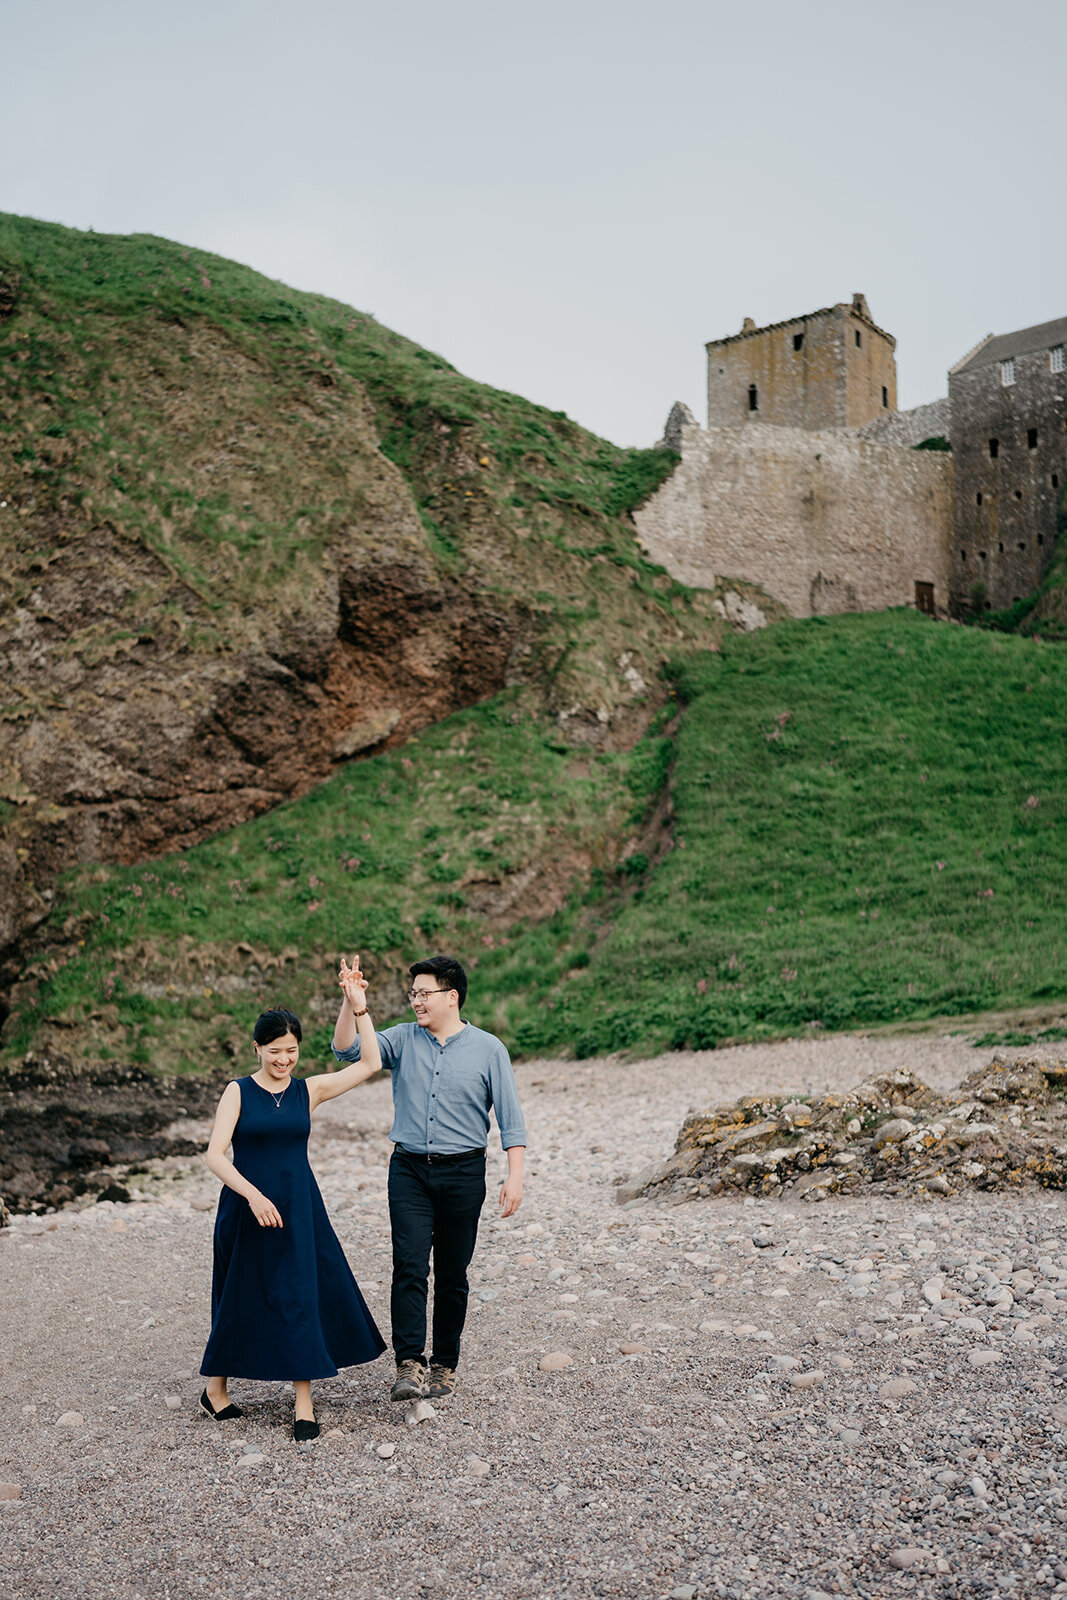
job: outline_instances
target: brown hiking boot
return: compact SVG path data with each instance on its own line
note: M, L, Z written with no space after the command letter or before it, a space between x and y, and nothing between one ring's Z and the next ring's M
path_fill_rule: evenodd
M458 1380L456 1370L433 1362L430 1368L429 1377L423 1392L426 1398L435 1399L448 1397L455 1393Z
M390 1393L390 1401L407 1401L424 1397L426 1369L421 1360L409 1359L397 1362L397 1374Z

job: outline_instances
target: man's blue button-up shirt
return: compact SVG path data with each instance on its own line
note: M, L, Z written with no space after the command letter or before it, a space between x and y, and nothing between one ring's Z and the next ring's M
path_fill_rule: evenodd
M469 1024L441 1044L427 1029L416 1023L403 1023L377 1033L383 1069L391 1071L395 1117L390 1135L391 1141L419 1154L449 1155L487 1146L491 1108L495 1111L503 1149L526 1144L527 1137L512 1066L506 1048L498 1038ZM361 1059L359 1037L349 1049L332 1051L339 1061L352 1062Z

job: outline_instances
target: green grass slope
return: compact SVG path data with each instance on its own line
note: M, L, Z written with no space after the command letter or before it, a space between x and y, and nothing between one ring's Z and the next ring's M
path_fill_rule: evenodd
M677 845L622 916L601 931L590 967L567 986L557 1015L525 1019L519 1032L528 1048L543 1049L570 1040L580 1052L659 1044L700 1046L814 1027L837 1028L1061 1000L1067 996L1062 910L1067 882L1067 804L1064 793L1067 656L1050 644L978 634L893 612L786 624L679 667L678 686L687 706L677 739L672 783Z
M404 964L432 946L461 949L474 970L486 967L473 1014L489 1025L506 1026L516 996L511 961L496 983L494 957L522 949L537 990L547 992L584 957L560 912L577 885L614 876L621 849L634 844L655 781L643 776L642 753L587 753L565 744L552 723L524 712L515 691L446 719L396 751L351 764L314 792L190 850L132 867L86 866L69 877L44 931L41 950L15 987L3 1037L10 1058L34 1048L94 1060L121 1059L172 1070L207 1068L245 1049L249 1019L268 1002L294 1006L311 1022L314 1046L321 1054L337 1003L336 970L339 951L360 953L371 978L377 1014L382 1020L406 1007Z
M513 692L451 718L396 751L350 766L307 797L192 850L142 867L85 870L70 879L49 923L51 942L21 985L4 1037L11 1052L49 1046L197 1069L243 1049L251 1017L262 1004L281 1000L307 1010L321 1052L335 1003L333 971L339 949L365 951L382 1012L400 1011L404 964L431 947L455 948L472 966L471 1019L502 1032L518 1054L675 1047L1067 1000L1062 920L1067 862L1064 750L1067 656L1047 643L991 635L896 612L779 625L678 665L676 700L630 753L574 751Z

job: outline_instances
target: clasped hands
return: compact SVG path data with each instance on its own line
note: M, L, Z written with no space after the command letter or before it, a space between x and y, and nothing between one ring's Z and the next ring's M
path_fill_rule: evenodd
M366 1009L367 1005L366 995L367 981L361 971L357 954L353 956L352 967L349 966L344 956L341 957L338 980L348 1004L354 1015L358 1015Z

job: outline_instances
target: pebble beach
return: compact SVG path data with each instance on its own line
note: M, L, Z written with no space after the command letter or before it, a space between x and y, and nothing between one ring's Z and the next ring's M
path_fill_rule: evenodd
M748 1093L809 1095L852 1088L872 1072L904 1065L944 1092L991 1056L956 1038L834 1037L641 1061L535 1062L516 1070L530 1134L525 1202L516 1218L499 1221L491 1187L471 1275L472 1294L457 1395L428 1407L389 1404L390 1357L315 1386L321 1439L299 1449L291 1438L292 1397L284 1385L231 1383L243 1419L219 1425L198 1412L199 1364L207 1333L215 1182L200 1163L155 1162L128 1205L105 1202L15 1219L0 1234L4 1371L0 1459L1 1599L215 1597L231 1600L301 1600L324 1596L624 1597L628 1600L821 1600L825 1597L1067 1595L1067 1202L1060 1191L1033 1189L940 1195L829 1197L819 1203L732 1196L616 1201L618 1184L669 1153L685 1114ZM388 1338L389 1236L384 1194L391 1102L380 1079L320 1109L310 1153L332 1220L373 1313ZM498 1182L505 1166L497 1143L488 1167Z

